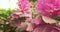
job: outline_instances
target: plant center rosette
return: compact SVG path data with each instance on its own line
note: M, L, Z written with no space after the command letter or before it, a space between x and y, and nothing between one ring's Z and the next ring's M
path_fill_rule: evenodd
M31 5L30 2L29 2L30 0L19 0L18 5L19 6L19 9L16 10L14 10L14 12L11 14L11 16L9 17L9 21L11 24L19 28L18 29L20 28L20 30L25 30L29 32L60 32L60 26L59 26L60 24L59 24L59 21L60 21L60 0L37 0L37 4L36 7L33 8L37 8L35 10L38 12L40 12L34 15L34 14L33 15L31 14L31 12L30 12L30 6ZM35 16L34 18L33 16ZM31 16L32 15L32 16ZM36 18L37 17L37 18Z

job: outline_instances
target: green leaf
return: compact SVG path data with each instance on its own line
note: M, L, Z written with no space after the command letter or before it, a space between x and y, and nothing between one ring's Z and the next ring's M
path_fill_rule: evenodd
M0 18L5 19L7 19L13 11L13 9L9 8L8 10L2 9L0 9Z

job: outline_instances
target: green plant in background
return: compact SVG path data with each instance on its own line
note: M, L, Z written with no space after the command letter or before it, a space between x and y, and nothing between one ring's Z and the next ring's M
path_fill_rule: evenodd
M36 1L38 0L30 0L30 1L32 5L36 5Z
M0 19L2 19L6 20L10 15L13 11L14 10L9 8L8 10L2 9L0 9Z

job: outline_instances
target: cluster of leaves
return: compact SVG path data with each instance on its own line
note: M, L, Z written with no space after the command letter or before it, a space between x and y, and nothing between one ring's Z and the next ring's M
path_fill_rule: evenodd
M51 1L50 3L53 2L56 4L54 1L50 0L47 1L46 0L43 1L43 0L37 0L38 2L37 2L37 10L35 6L36 6L36 0L30 0L33 6L35 7L33 7L31 9L32 14L27 13L28 11L30 12L29 9L30 9L30 2L26 0L23 1L23 0L21 0L19 1L19 7L21 10L17 10L13 12L12 15L11 12L13 11L9 9L8 10L5 10L5 9L1 9L1 11L2 13L0 13L1 16L0 17L1 17L1 19L7 19L10 16L9 20L8 20L10 24L14 25L15 27L17 27L20 31L25 32L25 31L28 31L31 32L32 31L32 32L60 32L60 29L59 30L60 26L57 26L53 24L56 24L57 22L56 19L59 21L60 21L60 18L56 17L56 19L53 18L52 17L54 17L54 15L50 15L50 12L49 12L50 10L49 10L50 9L51 5L49 5L47 6L47 4L45 4L45 1L46 3L49 3L48 1ZM29 20L27 20L29 17L27 17L28 15L27 14L32 15L32 17L31 17L32 19L30 20L30 22L28 22ZM12 28L9 28L11 26L7 25L4 28L7 28L6 30L12 29ZM51 14L54 12L54 14L59 12L58 11L57 12L54 9L53 12ZM40 12L36 12L35 9ZM43 5L41 5L42 3L43 2L44 4ZM46 10L49 10L49 11L46 11ZM51 18L49 16L52 16ZM57 4L59 4L58 2ZM56 6L57 8L58 6ZM26 13L24 13L25 11ZM25 16L24 14L26 14ZM41 16L40 18L39 16ZM13 29L14 31L15 29ZM57 2L57 0L56 1ZM54 4L52 3L54 5ZM27 5L25 6L25 5ZM21 13L23 13L21 14ZM40 14L40 13L42 13ZM38 17L36 18L36 17ZM41 2L42 1L42 2ZM50 6L50 7L49 6ZM53 8L54 8L54 7ZM47 9L46 9L47 8ZM59 11L60 11L60 10ZM55 11L55 12L54 11ZM26 14L27 13L27 14ZM10 15L11 14L11 15ZM57 14L58 15L58 14ZM60 14L59 15L60 15ZM48 17L47 17L48 16ZM27 22L27 23L26 23ZM7 27L8 27L8 28ZM11 31L12 31L12 30Z

